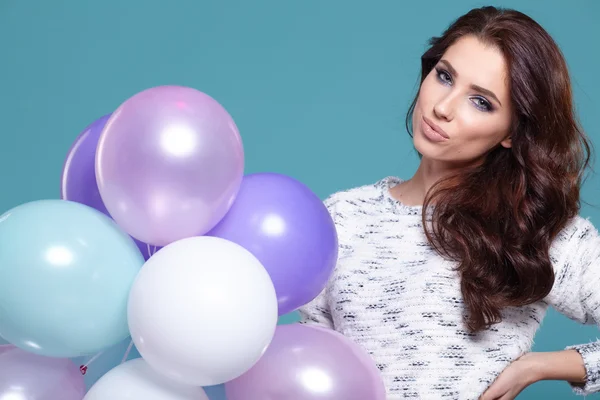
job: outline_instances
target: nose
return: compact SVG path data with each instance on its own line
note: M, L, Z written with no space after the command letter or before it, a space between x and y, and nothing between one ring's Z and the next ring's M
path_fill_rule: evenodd
M442 120L448 121L452 120L454 112L454 99L452 94L448 92L448 94L439 99L434 106L433 111L436 117Z

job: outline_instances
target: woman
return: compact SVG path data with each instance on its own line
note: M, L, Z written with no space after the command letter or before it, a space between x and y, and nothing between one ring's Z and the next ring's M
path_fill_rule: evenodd
M567 380L577 393L585 394L600 391L600 342L577 345L562 351L530 354L533 337L549 305L581 323L600 322L600 236L589 222L578 216L582 176L589 162L590 146L575 119L567 66L555 42L536 22L520 12L487 7L471 11L454 22L441 37L432 39L431 46L422 57L421 88L408 113L407 126L422 160L414 176L406 181L391 177L374 184L337 193L325 200L338 228L340 247L339 262L326 290L300 310L303 322L320 324L338 330L368 349L380 369L391 399L512 399L527 386L542 379Z

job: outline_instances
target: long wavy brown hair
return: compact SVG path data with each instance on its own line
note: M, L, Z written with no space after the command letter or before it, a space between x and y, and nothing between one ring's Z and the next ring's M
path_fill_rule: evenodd
M580 207L580 189L585 171L590 161L591 147L576 118L568 69L562 53L550 35L530 17L517 11L492 7L484 7L472 10L458 19L439 37L430 39L430 47L421 57L421 84L449 47L464 35L473 35L486 44L494 45L502 52L508 65L510 94L514 111L511 128L512 148L496 147L487 154L483 162L438 181L427 194L423 207L434 205L431 220L427 221L427 213L423 213L423 223L428 240L440 254L457 262L465 308L465 324L471 332L483 330L502 320L502 308L530 304L546 298L552 287L555 277L549 255L550 244L570 219L578 214ZM412 137L412 118L418 94L408 111L406 125Z

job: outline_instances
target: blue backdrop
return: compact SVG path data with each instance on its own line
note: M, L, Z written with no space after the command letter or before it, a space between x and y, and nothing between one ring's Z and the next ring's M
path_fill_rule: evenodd
M440 33L450 21L473 7L485 4L469 0L412 2L394 0L373 2L338 0L272 1L127 0L80 1L4 0L0 2L0 173L2 185L0 212L30 200L59 197L59 177L66 152L79 132L93 120L114 110L121 102L137 92L156 85L175 84L194 87L218 99L234 117L244 140L247 172L274 171L297 177L323 198L334 191L375 181L386 175L410 176L418 164L409 139L403 128L404 115L415 90L420 56L429 37ZM597 147L600 143L599 102L595 96L600 90L597 68L600 63L600 53L591 49L600 37L600 2L593 0L560 1L487 1L487 4L515 7L530 14L548 29L562 47L571 69L577 103L583 125ZM596 339L597 327L582 327L551 311L536 338L535 350L556 350L573 343ZM565 382L543 382L530 387L519 399L575 399ZM594 175L584 186L584 199L591 203L600 204L600 178ZM600 226L600 209L585 205L582 213ZM220 386L209 390L212 400L224 399Z

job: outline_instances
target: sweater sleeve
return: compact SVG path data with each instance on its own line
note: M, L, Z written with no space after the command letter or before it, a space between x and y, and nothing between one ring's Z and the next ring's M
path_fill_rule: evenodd
M600 236L598 232L590 222L577 216L574 221L565 229L558 239L560 246L560 253L553 255L560 265L556 272L555 285L549 298L551 305L558 311L570 318L583 324L600 324ZM568 346L567 349L574 349L582 356L586 372L586 380L584 385L571 384L575 393L583 395L600 392L600 341Z
M307 324L313 324L323 326L334 330L334 324L330 309L329 293L329 282L319 295L310 302L297 309L300 315L300 323ZM343 249L341 234L343 227L337 205L339 201L337 193L325 199L324 203L332 217L338 234L338 242L339 246L338 257L338 263L341 256Z

